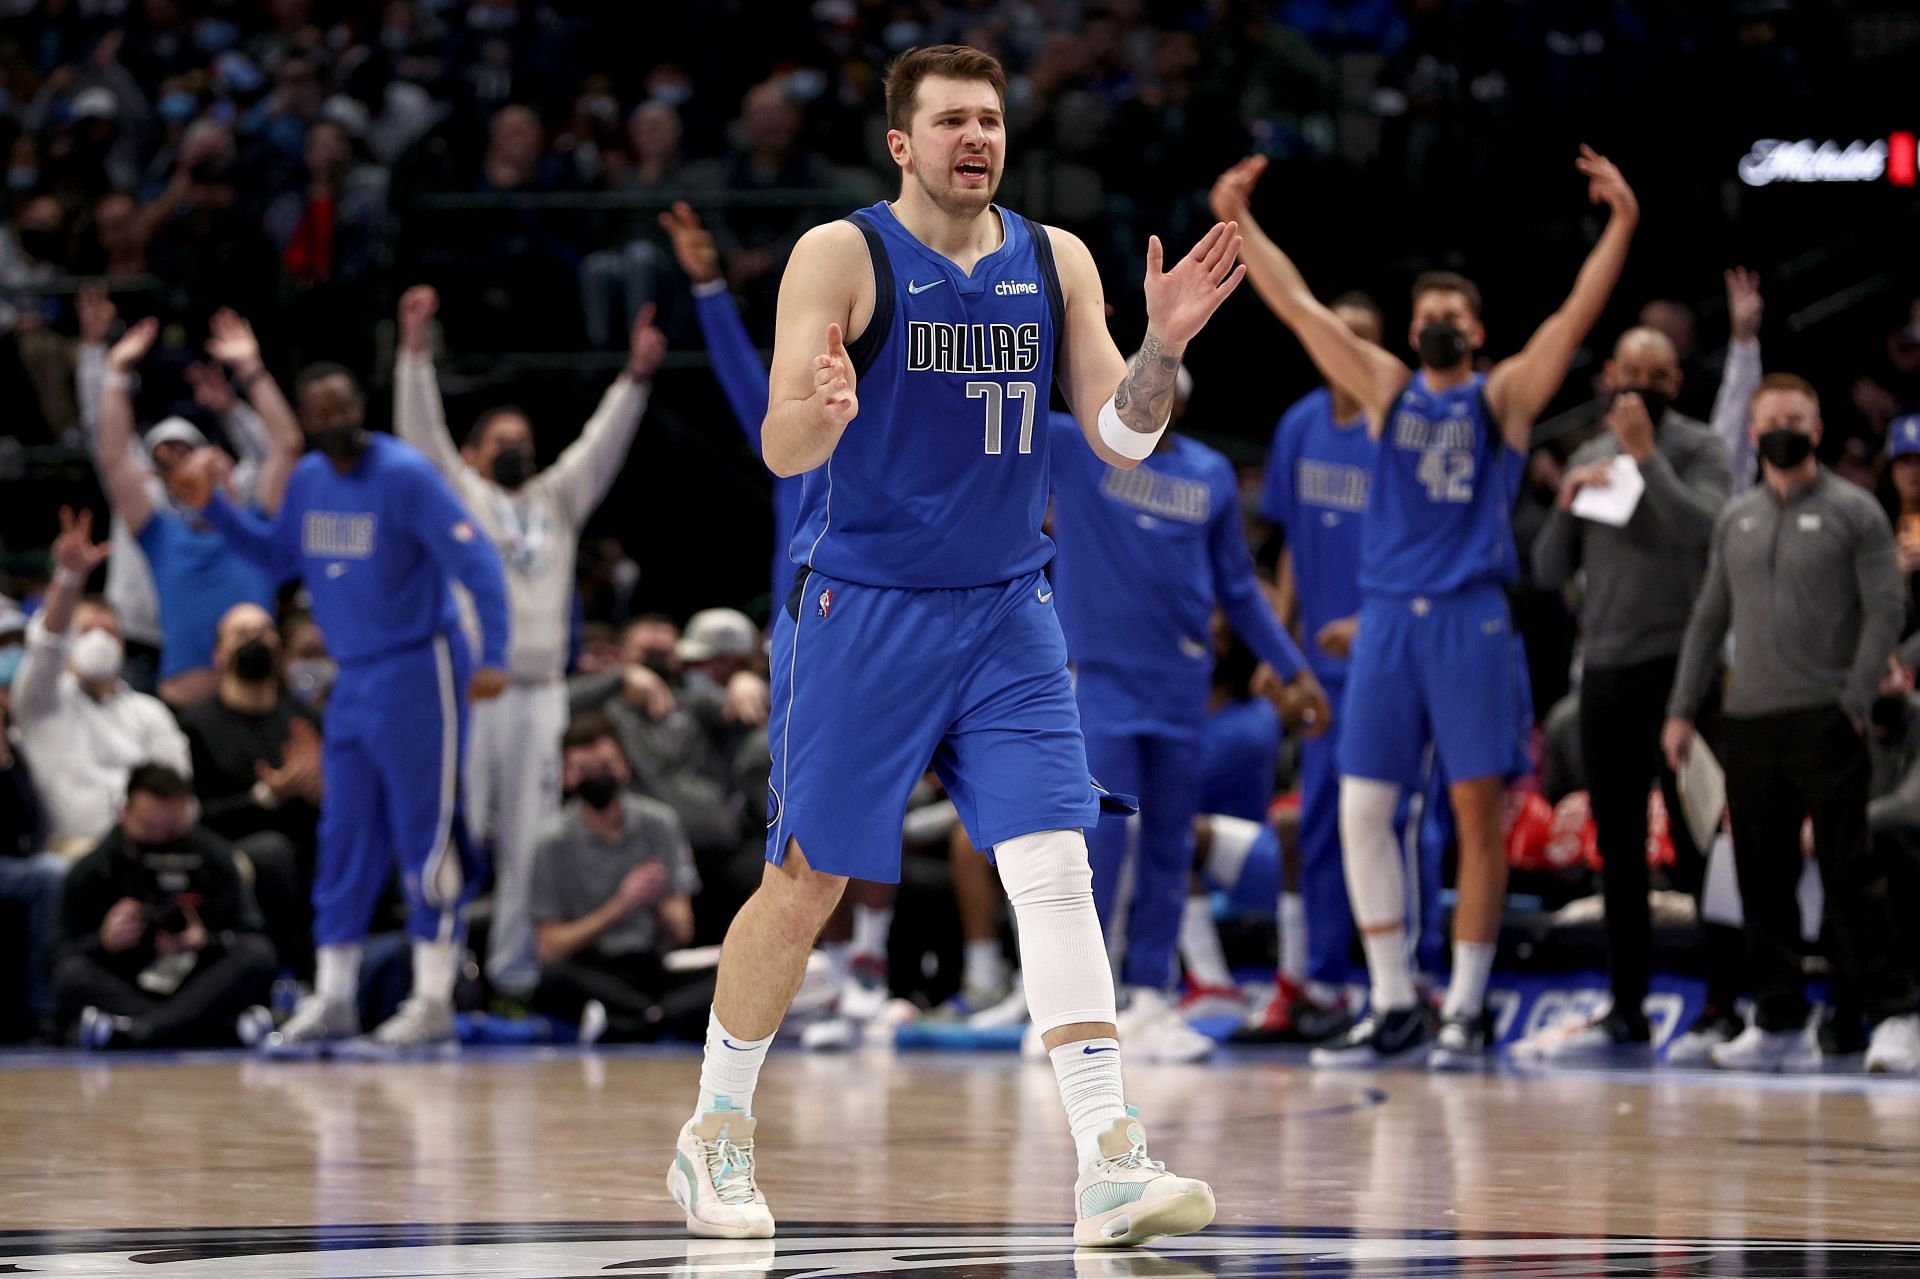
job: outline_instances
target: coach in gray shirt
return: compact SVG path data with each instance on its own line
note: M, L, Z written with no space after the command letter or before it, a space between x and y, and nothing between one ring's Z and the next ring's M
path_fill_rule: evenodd
M1734 634L1734 668L1725 701L1724 761L1756 1024L1712 1053L1713 1064L1734 1069L1778 1069L1805 1061L1803 1030L1808 1014L1799 957L1800 829L1809 813L1825 888L1835 982L1854 993L1875 1025L1867 1059L1869 1069L1920 1071L1920 1026L1912 976L1896 958L1884 873L1871 859L1867 819L1870 767L1863 732L1900 624L1903 609L1891 528L1874 498L1822 468L1812 454L1822 430L1815 390L1798 376L1777 373L1764 379L1753 401L1752 432L1763 463L1763 483L1729 504L1716 527L1707 577L1689 626L1662 740L1671 764L1679 769L1692 745L1694 717L1730 623Z
M1615 395L1601 434L1572 455L1556 508L1532 545L1534 579L1542 588L1556 589L1582 570L1583 672L1579 694L1579 734L1601 858L1613 1006L1584 1032L1555 1042L1560 1057L1650 1043L1650 1028L1643 1009L1652 970L1646 851L1649 789L1660 781L1671 812L1677 812L1671 771L1664 769L1659 737L1692 604L1707 566L1714 523L1729 494L1729 466L1725 447L1709 426L1668 408L1682 381L1672 340L1656 330L1636 327L1621 336L1603 372ZM1631 459L1645 488L1626 525L1618 527L1577 517L1571 509L1582 489L1607 486L1622 456ZM1723 928L1718 953L1730 960L1710 965L1709 1016L1728 1011L1737 988L1738 935ZM1694 888L1703 883L1702 859L1676 823L1676 875Z
M697 990L664 970L664 952L686 944L693 935L692 897L701 888L687 840L671 808L627 791L630 772L614 726L597 712L575 715L563 739L563 777L570 801L535 844L530 905L541 972L533 1006L549 1016L581 1025L586 1038L646 1039L703 1027L712 981Z

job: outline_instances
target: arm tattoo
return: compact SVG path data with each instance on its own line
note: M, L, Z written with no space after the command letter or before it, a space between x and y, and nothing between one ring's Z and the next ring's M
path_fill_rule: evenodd
M1159 431L1169 418L1180 360L1176 357L1165 355L1159 340L1150 333L1145 338L1140 351L1129 364L1128 372L1114 392L1113 401L1117 415L1129 429L1143 434Z

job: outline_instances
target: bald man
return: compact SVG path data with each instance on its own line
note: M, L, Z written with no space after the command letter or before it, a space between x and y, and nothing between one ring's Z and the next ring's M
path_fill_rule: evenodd
M1663 765L1658 736L1692 605L1705 572L1715 519L1728 497L1730 478L1726 448L1710 427L1671 409L1683 379L1673 340L1654 328L1637 326L1622 335L1602 373L1611 394L1601 434L1572 455L1556 508L1532 547L1535 580L1552 590L1583 569L1584 676L1580 692L1581 735L1604 875L1613 1008L1589 1026L1552 1044L1552 1055L1563 1057L1648 1048L1651 1030L1642 1009L1650 978L1651 942L1645 850L1649 788L1660 780L1671 812L1678 812L1671 775ZM1645 488L1623 526L1581 517L1572 508L1581 491L1621 483L1629 467L1636 471ZM1675 847L1691 850L1676 822ZM1730 1002L1731 991L1710 991L1710 998Z

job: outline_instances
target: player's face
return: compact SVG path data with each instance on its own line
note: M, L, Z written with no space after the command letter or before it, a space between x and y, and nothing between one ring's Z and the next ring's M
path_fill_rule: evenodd
M1420 332L1429 325L1439 323L1451 324L1465 336L1469 356L1484 343L1484 331L1465 294L1453 290L1436 289L1425 292L1415 301L1408 342L1418 350Z
M358 427L364 420L364 403L350 379L339 375L315 379L303 388L300 396L299 413L303 428L310 435L317 435L330 429L343 426Z
M1802 392L1787 388L1766 391L1756 397L1752 405L1750 431L1756 441L1769 431L1783 429L1792 430L1812 437L1817 445L1822 435L1823 427L1815 402Z
M951 216L967 216L984 210L992 201L1003 173L1006 143L1002 103L992 86L984 81L931 76L919 82L910 133L890 132L888 142L896 162L938 208Z

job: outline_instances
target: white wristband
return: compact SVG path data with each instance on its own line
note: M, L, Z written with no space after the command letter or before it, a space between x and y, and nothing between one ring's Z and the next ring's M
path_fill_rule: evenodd
M102 386L104 390L111 392L130 392L133 384L132 376L128 373L109 368L102 377Z
M86 579L84 575L62 566L56 568L53 578L53 583L64 587L77 588L83 586Z
M1114 400L1111 396L1099 410L1098 423L1101 439L1115 452L1134 461L1143 460L1152 454L1166 429L1167 421L1163 421L1159 428L1152 432L1139 432L1129 427L1119 417Z

